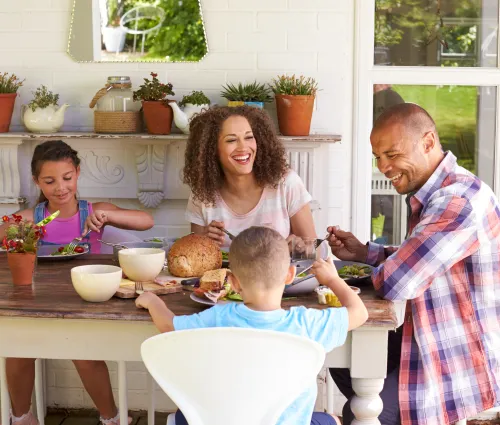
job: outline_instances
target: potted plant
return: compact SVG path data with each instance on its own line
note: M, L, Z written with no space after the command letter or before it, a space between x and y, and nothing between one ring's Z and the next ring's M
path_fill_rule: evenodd
M120 26L120 21L124 6L124 1L114 0L107 0L107 7L108 19L107 26L102 28L103 41L106 51L114 53L120 52L124 49L126 34L124 30Z
M152 80L144 77L144 82L137 91L134 91L133 96L134 101L141 100L144 119L149 134L170 134L173 117L173 113L172 109L169 105L166 96L175 94L171 83L165 84L161 83L158 79L158 74L151 72Z
M194 115L201 112L201 111L210 107L210 101L206 95L201 91L193 91L189 94L184 96L178 106L175 101L170 101L169 103L172 108L174 116L174 121L176 125L183 133L188 134L189 132L189 122ZM183 107L182 111L180 107Z
M6 71L2 74L0 74L0 133L7 132L9 131L11 120L18 89L23 85L24 80L20 81L15 74L9 75Z
M7 250L7 255L8 263L12 276L14 285L31 285L34 272L38 241L42 238L45 233L45 227L37 225L30 221L24 219L19 215L13 214L10 216L2 216L3 224L9 224L6 230L6 234L2 242L2 246Z
M223 87L223 90L220 95L228 100L228 106L237 106L245 104L263 109L265 103L272 101L271 90L265 86L265 84L260 84L255 81L252 83L244 85L240 83L236 86L230 83Z
M275 95L279 129L282 134L288 136L305 136L309 135L314 103L317 90L317 82L312 78L300 77L281 75L277 79L273 79L273 83L270 86Z
M37 133L44 133L57 132L62 126L64 122L64 114L69 104L64 104L59 108L58 105L59 95L48 90L46 86L42 85L33 92L34 96L30 103L21 107L23 123L29 131Z

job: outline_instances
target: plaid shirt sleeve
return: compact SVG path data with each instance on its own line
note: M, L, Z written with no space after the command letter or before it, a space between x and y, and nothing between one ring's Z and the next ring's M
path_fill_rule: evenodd
M368 252L367 256L366 263L373 266L377 266L386 260L388 256L393 254L400 247L394 246L390 246L386 247L383 245L371 242L368 242Z
M374 286L384 298L391 300L407 300L416 298L424 292L430 285L435 277L442 275L454 264L476 251L479 246L476 224L476 217L467 199L448 194L438 197L430 202L420 215L419 221L408 238L403 243L395 253L387 258L384 264L375 269L372 275L372 279Z

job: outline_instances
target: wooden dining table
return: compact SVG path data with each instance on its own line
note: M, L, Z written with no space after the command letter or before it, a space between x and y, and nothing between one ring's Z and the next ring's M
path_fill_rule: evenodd
M115 264L112 255L85 255L75 259L54 261L38 261L32 286L13 286L5 252L0 254L0 392L2 412L0 423L7 424L10 405L6 381L5 358L11 357L53 359L102 360L118 362L119 407L122 421L127 424L126 361L141 361L140 348L144 340L158 333L147 311L136 307L133 299L113 298L107 302L97 303L86 302L76 293L71 282L70 271L73 267L90 264ZM388 332L396 329L403 321L405 304L384 300L376 294L369 280L360 281L361 297L369 313L369 318L363 326L350 332L344 345L326 354L325 367L344 367L350 369L356 395L352 402L353 412L365 425L380 424L378 416L382 409L382 401L379 396L386 373ZM200 312L207 307L190 299L190 291L160 296L176 315L186 315ZM282 300L284 309L299 305L314 308L327 308L319 304L315 293ZM333 384L330 378L328 386L328 410L333 411ZM150 378L150 398L149 413L154 412L153 382ZM154 424L154 414L148 414L149 425Z

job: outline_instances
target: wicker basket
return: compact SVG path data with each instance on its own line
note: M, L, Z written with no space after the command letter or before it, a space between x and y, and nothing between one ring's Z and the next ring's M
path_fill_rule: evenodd
M97 133L139 133L143 131L142 114L140 111L118 111L114 112L102 111L94 111L94 131ZM98 91L90 102L89 107L92 108L96 105L98 100L105 95L112 88L118 88L122 86L119 84L106 84L106 86ZM128 83L125 87L129 87Z
M143 131L141 112L108 112L94 111L94 131L97 133L139 133Z

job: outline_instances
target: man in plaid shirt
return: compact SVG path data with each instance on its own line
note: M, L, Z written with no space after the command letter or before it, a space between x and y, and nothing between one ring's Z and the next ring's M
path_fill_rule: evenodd
M385 407L379 418L383 425L446 425L468 418L499 404L500 396L500 209L498 201L490 188L478 178L457 164L457 158L450 152L443 152L434 122L425 110L414 104L406 103L389 108L376 121L371 136L371 143L378 167L392 183L399 194L406 194L409 214L407 239L398 247L385 247L372 243L363 244L350 233L331 227L332 236L329 240L333 254L341 259L363 262L377 266L372 275L373 284L383 297L390 300L408 300L401 341L399 331L390 335L388 371L381 395ZM332 369L332 375L343 393L349 398L353 395L348 372L342 369ZM352 413L347 402L344 411L344 424L350 424Z

